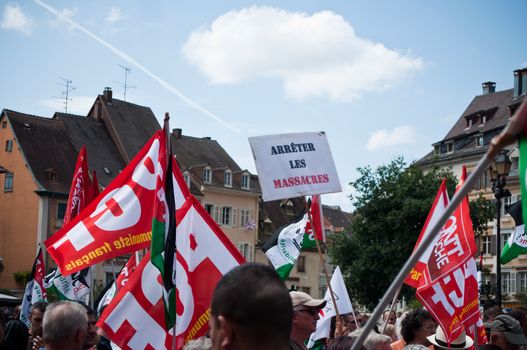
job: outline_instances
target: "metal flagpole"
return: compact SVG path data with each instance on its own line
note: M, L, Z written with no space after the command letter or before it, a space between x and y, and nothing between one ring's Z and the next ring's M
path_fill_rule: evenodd
M418 247L412 254L391 284L366 324L361 334L357 340L352 346L352 350L359 350L370 331L372 330L375 324L380 317L384 308L395 294L397 290L404 280L412 268L428 247L432 242L437 234L451 214L458 206L481 175L489 165L495 151L497 154L497 150L490 148L488 152L484 155L472 173L454 196L444 212Z
M389 318L390 315L393 310L393 309L398 298L402 288L402 284L401 284L398 289L393 299L390 307L388 310L388 315L386 319L384 322L382 329L380 333L383 334L387 326Z

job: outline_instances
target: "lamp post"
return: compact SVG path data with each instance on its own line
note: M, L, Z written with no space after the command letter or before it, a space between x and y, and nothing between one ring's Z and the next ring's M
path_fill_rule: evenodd
M496 277L497 284L496 297L496 301L500 309L502 305L501 286L501 265L500 261L501 249L501 235L500 228L501 214L502 198L508 197L512 196L509 190L504 188L506 185L506 178L509 173L512 163L507 154L507 151L502 150L495 158L492 162L490 169L490 175L493 193L496 199L496 210L497 214L496 232L497 236L496 243Z

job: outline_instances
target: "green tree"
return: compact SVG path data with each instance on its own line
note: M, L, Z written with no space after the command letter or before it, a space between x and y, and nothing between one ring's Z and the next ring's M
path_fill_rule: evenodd
M411 254L442 180L446 178L448 193L453 194L457 180L451 171L435 169L425 174L415 163L408 166L400 156L388 164L380 166L374 170L369 167L359 168L359 178L351 184L357 192L352 199L356 210L352 221L351 230L352 234L342 235L334 235L329 244L328 250L333 262L341 267L352 297L361 304L371 309L376 305L404 263ZM416 291L405 286L401 292L408 300L414 297Z

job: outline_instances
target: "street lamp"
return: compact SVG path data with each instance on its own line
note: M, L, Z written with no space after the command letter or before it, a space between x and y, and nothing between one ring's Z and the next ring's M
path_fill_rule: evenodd
M507 151L501 150L499 154L494 159L489 170L492 186L493 193L496 199L496 207L497 217L496 232L497 236L496 245L496 266L497 282L496 301L500 309L502 304L501 291L501 265L500 261L501 249L501 239L500 226L501 214L502 198L508 197L512 196L509 190L504 188L506 185L506 178L509 173L512 163L507 154Z

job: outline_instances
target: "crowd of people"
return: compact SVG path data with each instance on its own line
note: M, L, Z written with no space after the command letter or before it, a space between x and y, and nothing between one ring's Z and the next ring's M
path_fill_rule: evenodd
M222 277L214 292L211 305L210 328L208 335L187 342L182 350L257 350L261 349L286 350L306 350L309 337L316 329L321 310L326 306L326 300L316 299L304 292L288 290L284 283L271 267L255 263L248 263L235 268ZM18 307L7 323L0 312L0 350L112 350L110 342L105 333L96 327L96 313L88 306L78 302L58 301L53 303L37 302L31 306L29 317L30 328L18 319ZM431 350L468 349L475 345L473 339L465 333L449 343L445 334L428 311L420 308L407 311L399 315L392 311L386 311L377 325L365 338L360 350ZM525 350L527 345L527 309L517 308L506 313L495 305L484 311L483 318L489 344L479 344L476 349L487 350ZM328 350L349 350L363 333L368 316L364 314L354 313L342 315L340 323L333 319L330 336L323 340L322 348Z

